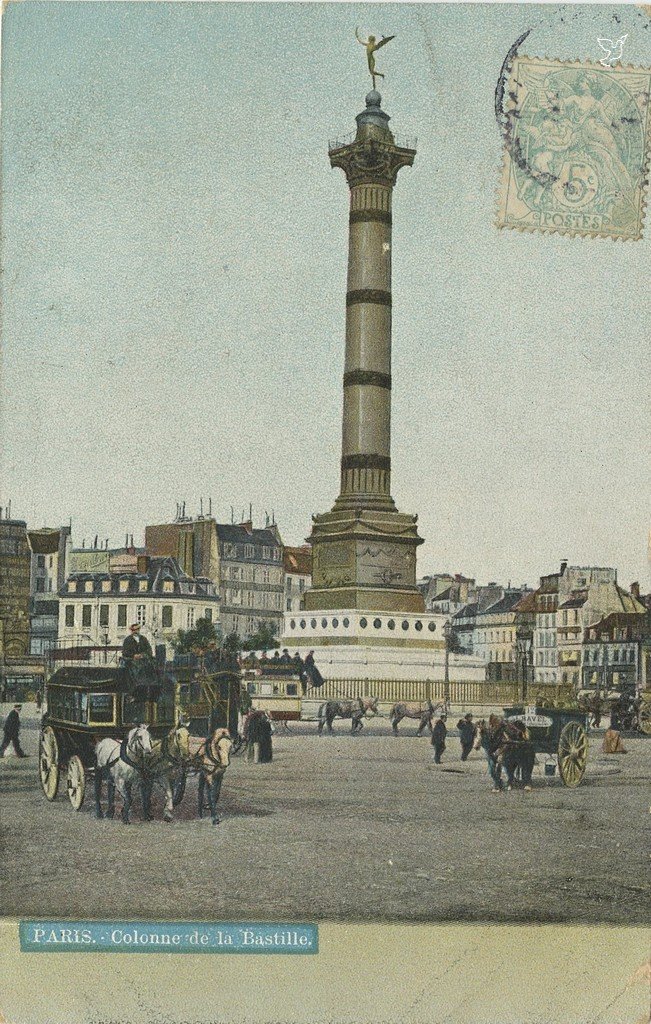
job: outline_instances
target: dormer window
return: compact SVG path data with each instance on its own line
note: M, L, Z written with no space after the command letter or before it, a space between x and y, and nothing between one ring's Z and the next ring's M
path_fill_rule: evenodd
M122 594L128 592L129 586L129 581L126 579L121 579L119 582L119 590Z
M163 593L173 593L174 589L174 582L171 580L163 580Z
M146 580L139 580L138 587L139 592L146 592L148 588L148 581Z
M102 592L107 593L105 592L110 592L111 588L111 581L109 580L103 580L101 584L101 588Z
M77 585L76 581L69 581L68 584L68 591L71 593L75 593L77 590Z
M93 581L86 581L85 584L84 588L86 593L92 593L93 591Z

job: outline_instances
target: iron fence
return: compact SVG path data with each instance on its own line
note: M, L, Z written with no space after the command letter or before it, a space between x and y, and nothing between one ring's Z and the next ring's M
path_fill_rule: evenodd
M374 696L382 703L393 703L401 701L417 702L431 700L435 703L444 700L446 695L452 705L483 705L499 707L522 702L529 703L571 701L574 695L572 688L557 686L541 686L534 688L529 685L525 694L521 682L451 681L447 684L441 680L372 680L364 678L347 679L327 679L321 689L308 691L307 697L319 699L340 699L345 697Z

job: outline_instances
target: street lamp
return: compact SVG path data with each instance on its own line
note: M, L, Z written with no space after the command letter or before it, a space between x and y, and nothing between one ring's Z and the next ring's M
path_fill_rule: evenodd
M523 703L526 703L528 692L528 683L527 674L528 656L531 649L531 640L527 637L522 636L516 638L516 645L518 656L518 661L520 668L520 675L521 697Z
M452 628L450 622L446 621L442 630L445 643L444 677L444 698L447 706L449 702L449 643L452 632Z

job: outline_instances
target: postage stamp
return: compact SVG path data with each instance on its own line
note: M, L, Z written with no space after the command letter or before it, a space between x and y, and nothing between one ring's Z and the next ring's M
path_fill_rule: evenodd
M519 56L514 59L504 99L503 118L505 150L498 204L498 227L597 237L607 237L633 240L642 238L649 172L649 151L651 143L651 70L624 66L605 67L597 63L560 61Z

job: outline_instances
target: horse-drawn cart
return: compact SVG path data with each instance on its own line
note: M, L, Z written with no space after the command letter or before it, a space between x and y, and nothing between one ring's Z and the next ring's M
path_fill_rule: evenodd
M111 665L96 665L89 663L60 666L54 671L45 684L44 708L39 743L39 775L44 794L52 802L58 794L61 776L65 774L67 795L73 808L79 811L83 803L88 777L94 776L96 765L95 747L98 741L106 737L124 740L137 724L146 724L151 736L162 739L176 723L173 686L165 685L164 679L155 686L135 686L127 668Z
M551 758L556 755L559 774L564 785L573 789L581 783L586 769L588 753L587 714L576 709L552 708L520 705L504 708L504 715L507 720L516 720L524 723L528 731L531 743L536 753L546 754L550 759L549 764L553 765Z

